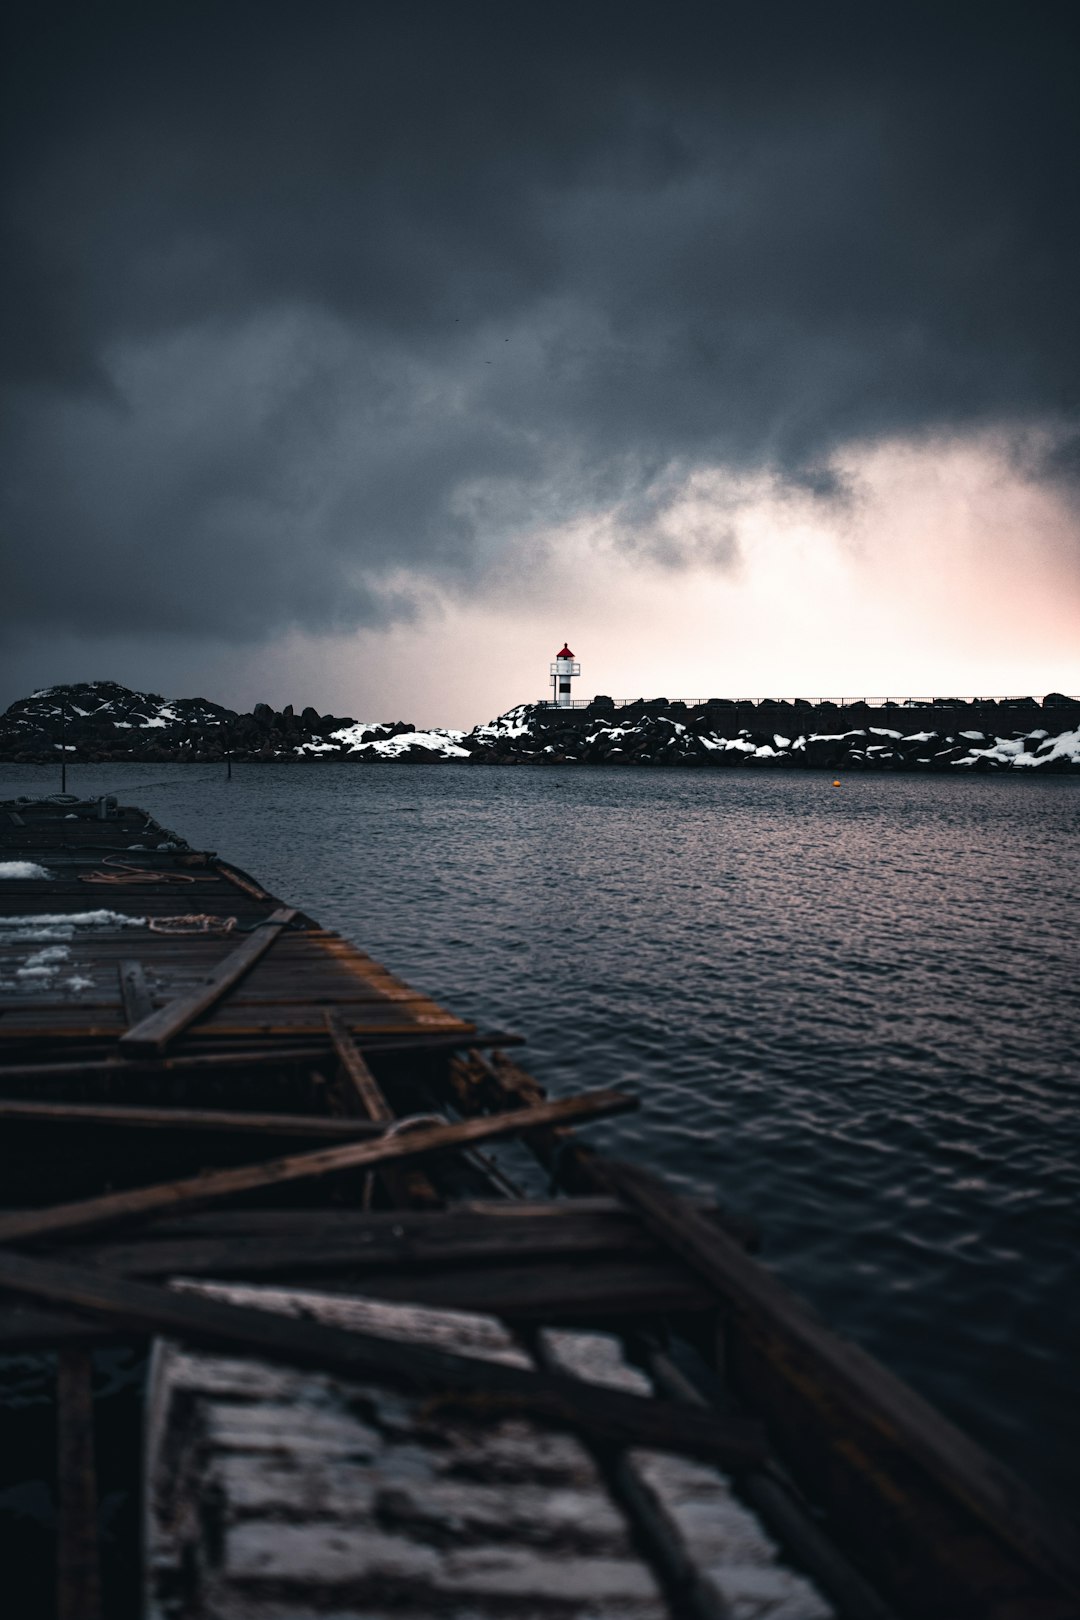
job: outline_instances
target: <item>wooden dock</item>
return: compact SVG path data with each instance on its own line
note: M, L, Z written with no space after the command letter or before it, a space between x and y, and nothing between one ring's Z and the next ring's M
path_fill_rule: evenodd
M652 1174L593 1153L574 1129L637 1106L635 1097L607 1089L552 1100L508 1053L516 1039L465 1022L211 852L193 849L139 809L57 799L0 804L0 1351L57 1350L58 1516L55 1613L59 1620L122 1620L102 1583L91 1389L94 1348L124 1335L152 1346L143 1479L147 1620L277 1620L304 1615L610 1620L675 1616L769 1620L1074 1620L1080 1613L1080 1567L1069 1537L1028 1490L878 1363L831 1332L751 1256L753 1229L716 1208L681 1199ZM525 1192L483 1150L515 1137L538 1168Z

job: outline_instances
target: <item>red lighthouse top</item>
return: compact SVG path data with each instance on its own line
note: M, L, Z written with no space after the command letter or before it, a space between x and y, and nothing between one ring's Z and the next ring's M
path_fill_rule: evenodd
M562 650L556 655L557 659L573 659L574 656L565 642Z

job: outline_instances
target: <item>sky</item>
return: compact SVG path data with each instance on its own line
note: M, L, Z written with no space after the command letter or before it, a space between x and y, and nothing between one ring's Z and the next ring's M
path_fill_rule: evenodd
M920 5L474 0L214 0L9 0L1 45L3 148L0 705L56 681L103 679L174 695L465 727L545 693L549 663L565 639L583 664L575 696L756 697L1080 694L1080 223L1076 23L1061 4Z

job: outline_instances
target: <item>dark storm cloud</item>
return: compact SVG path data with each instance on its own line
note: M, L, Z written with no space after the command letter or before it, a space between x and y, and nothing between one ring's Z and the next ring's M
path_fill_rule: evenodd
M620 506L639 529L696 467L771 468L822 499L843 499L828 454L845 440L901 432L1068 420L1077 408L1076 55L1064 8L655 4L271 4L36 4L16 4L6 58L5 457L8 611L22 627L259 635L285 623L338 628L410 614L426 580L468 586L506 543L585 508ZM727 530L700 542L722 567L732 552Z

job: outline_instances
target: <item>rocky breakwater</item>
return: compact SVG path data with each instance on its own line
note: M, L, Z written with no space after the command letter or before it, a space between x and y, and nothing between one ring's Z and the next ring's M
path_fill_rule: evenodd
M61 755L89 762L208 762L225 760L256 762L317 758L352 758L370 762L393 760L419 762L468 757L457 732L419 731L410 722L363 722L306 707L296 713L290 704L280 711L259 702L250 713L241 713L201 698L164 699L158 694L135 691L113 682L90 682L51 687L14 702L0 718L0 760L35 764L56 761Z
M815 705L808 702L747 704L716 700L692 707L660 698L617 707L610 699L598 698L585 709L558 711L542 705L522 705L463 738L473 763L495 764L717 767L954 772L1080 773L1080 701L1052 693L1043 700L965 703L945 699L921 706Z
M15 703L0 717L0 760L28 763L55 762L61 757L89 762L259 762L346 760L370 764L456 761L500 765L611 765L862 770L1080 772L1080 701L1062 696L974 704L942 699L923 706L814 705L806 701L746 703L715 699L694 706L662 698L618 705L603 696L582 709L558 710L542 704L522 705L469 732L436 728L422 731L406 721L370 722L288 706L280 711L261 703L245 714L201 698L168 700L105 681L47 688Z

